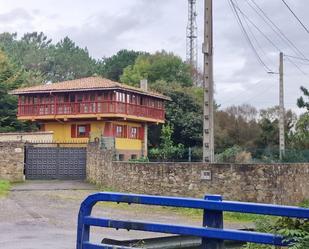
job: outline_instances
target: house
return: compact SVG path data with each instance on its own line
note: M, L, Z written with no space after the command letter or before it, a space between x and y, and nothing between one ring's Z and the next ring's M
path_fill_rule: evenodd
M18 111L17 115L19 120L29 120L38 124L41 131L53 131L53 141L57 143L67 142L86 143L90 141L105 141L107 145L115 148L120 160L125 160L132 159L147 155L147 130L149 124L157 124L164 123L165 117L164 102L170 99L163 95L153 92L147 90L147 81L141 81L141 89L116 82L100 77L89 77L80 79L73 80L18 89L12 91L12 95L18 95Z

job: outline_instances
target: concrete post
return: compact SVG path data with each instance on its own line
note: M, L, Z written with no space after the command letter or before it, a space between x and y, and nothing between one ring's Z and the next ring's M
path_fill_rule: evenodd
M142 155L145 157L149 156L148 155L148 124L146 123L144 123L144 138L143 142ZM145 91L148 91L148 80L146 79L142 79L140 82L140 88Z

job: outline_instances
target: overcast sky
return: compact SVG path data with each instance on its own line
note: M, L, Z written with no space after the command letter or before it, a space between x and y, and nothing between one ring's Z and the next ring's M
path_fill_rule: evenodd
M0 0L0 32L16 32L20 35L26 32L42 31L56 42L65 36L70 36L80 47L87 47L93 57L98 58L111 55L124 48L129 49L153 52L164 49L164 50L171 51L185 59L186 44L187 6L187 0L87 0L26 0ZM260 64L243 36L229 5L227 0L214 0L214 29L215 77L216 101L224 107L233 104L248 103L260 108L276 105L278 101L278 75L268 75ZM255 0L262 8L282 30L289 39L309 58L309 35L299 24L283 4L281 0ZM291 108L297 111L296 100L300 95L299 87L303 85L309 87L309 66L300 64L301 61L295 61L308 75L304 75L293 66L289 61L285 60L285 103L287 108ZM250 7L245 0L238 0L239 5L243 12L272 40L274 44L287 54L295 55L288 45L279 40L276 35ZM256 45L259 53L270 68L274 71L278 71L279 52L251 25L251 30L255 35L261 49ZM309 5L308 0L286 0L305 24L309 27ZM203 0L197 0L198 4L199 52L199 65L202 66L202 59L201 46L203 34Z

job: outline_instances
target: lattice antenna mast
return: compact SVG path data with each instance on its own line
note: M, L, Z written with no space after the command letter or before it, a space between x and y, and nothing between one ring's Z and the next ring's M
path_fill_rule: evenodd
M186 55L187 63L191 65L192 67L192 72L193 82L196 86L198 83L198 76L197 78L198 73L197 68L198 70L197 45L197 23L196 18L197 20L196 4L196 0L188 0L188 19L187 32L186 36L187 38L186 51Z

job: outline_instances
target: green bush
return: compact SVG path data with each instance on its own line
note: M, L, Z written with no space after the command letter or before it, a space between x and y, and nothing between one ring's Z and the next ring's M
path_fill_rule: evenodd
M248 163L252 161L251 153L244 150L240 147L240 146L236 145L232 147L227 149L223 152L219 154L216 155L216 161L222 163Z
M267 233L279 234L284 236L286 241L293 241L288 248L291 249L309 249L309 222L307 219L303 219L287 218L288 217L280 218L271 218L264 216L256 221L256 227L257 231ZM273 246L267 245L263 245L248 243L244 247L244 249L273 249ZM307 200L300 204L304 207L309 207L309 201Z
M130 162L142 162L140 163L145 162L149 162L149 161L148 157L142 157L144 156L141 157L137 159L129 159Z
M149 150L149 156L151 159L168 161L166 160L169 160L182 159L185 153L185 149L183 144L179 144L175 145L172 140L173 128L171 125L167 124L162 126L162 129L160 139L161 140L160 145L158 148L153 148Z

